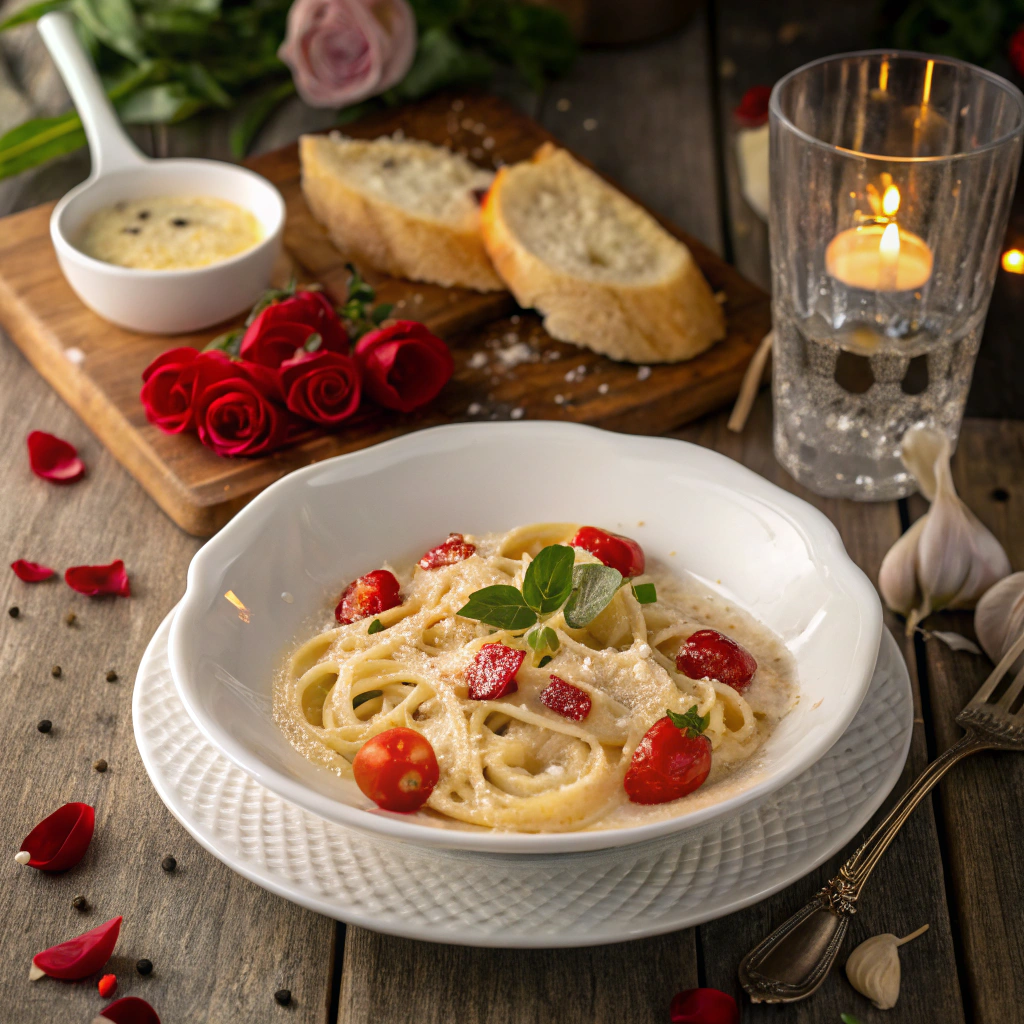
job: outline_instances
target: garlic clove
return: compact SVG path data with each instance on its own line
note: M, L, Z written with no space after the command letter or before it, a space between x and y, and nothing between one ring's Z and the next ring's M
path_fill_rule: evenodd
M981 646L993 661L998 663L1010 648L1015 640L1024 634L1024 572L1017 572L1000 580L990 587L978 602L974 620L975 628ZM1010 672L1016 673L1024 667L1024 654L1015 663Z
M907 431L901 442L901 460L914 477L923 496L930 502L934 501L938 488L938 483L935 467L942 463L948 464L951 456L949 439L944 432L922 426L918 426Z
M897 1002L900 988L901 970L898 948L929 929L927 924L901 939L889 932L871 937L855 948L848 958L845 968L850 983L856 990L869 999L879 1009L891 1009Z
M916 556L918 540L928 518L927 513L919 519L897 540L884 557L879 572L878 584L882 597L889 608L907 617L921 604L922 596L917 580L916 565Z

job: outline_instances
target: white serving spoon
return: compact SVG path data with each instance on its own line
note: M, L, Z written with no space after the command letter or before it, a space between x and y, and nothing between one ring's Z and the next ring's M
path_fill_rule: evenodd
M80 299L100 316L123 327L147 333L170 334L196 330L227 319L252 306L267 285L281 248L285 216L285 205L279 191L258 173L224 162L195 159L149 159L140 152L125 133L91 63L81 47L68 16L57 11L39 18L38 29L71 95L83 123L93 164L89 178L64 196L54 209L50 223L51 236L62 272ZM94 213L119 201L173 195L205 196L227 200L250 210L263 228L263 237L255 246L225 260L202 267L183 270L143 270L118 266L87 256L74 245L88 219Z

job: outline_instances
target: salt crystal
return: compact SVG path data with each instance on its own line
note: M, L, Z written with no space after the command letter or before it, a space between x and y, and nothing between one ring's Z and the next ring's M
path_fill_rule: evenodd
M510 415L512 420L518 420L523 418L525 410L521 407L517 407L512 409Z
M562 97L556 102L556 109L561 112L567 112L571 107L571 101L567 98Z
M482 410L482 405L477 402L473 402L468 406L467 410L467 414L471 416L478 415Z
M85 359L85 354L79 347L69 347L64 353L67 359L74 365L81 365Z
M589 131L595 130L598 125L597 119L593 118L588 118L584 120L583 125L584 130Z
M31 859L31 855L29 851L22 850L15 854L15 859L18 864L23 865L28 864Z
M510 323L517 325L520 323L521 319L520 315L514 314L510 319Z
M587 366L584 364L580 364L576 367L578 376L582 379L586 375L587 371Z
M609 384L606 382L599 385L598 392L603 395L608 393L610 389Z
M534 351L526 342L520 341L505 349L499 349L496 353L498 358L506 368L511 368L525 362L530 361L534 358Z
M489 150L493 149L495 144L494 138L489 136L484 138L482 144L484 149Z
M637 381L646 381L651 375L651 368L648 366L640 366L637 371Z
M477 370L482 368L488 363L488 357L485 351L477 351L469 358L467 365L472 369Z
M286 603L291 604L294 602L294 596L289 592L285 591L280 595L282 600Z
M561 394L556 394L554 398L555 404L560 405L565 404L566 400L565 396Z

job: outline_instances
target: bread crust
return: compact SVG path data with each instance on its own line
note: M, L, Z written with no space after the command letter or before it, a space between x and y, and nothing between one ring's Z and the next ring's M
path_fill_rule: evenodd
M652 227L669 239L678 252L672 272L658 281L641 284L590 280L551 265L529 250L516 236L502 210L504 190L516 187L516 177L525 169L533 171L560 152L555 147L545 143L528 163L500 168L482 207L481 224L484 244L494 266L521 306L537 309L544 317L544 327L553 337L591 349L616 360L638 363L676 362L693 358L726 336L723 311L687 247L652 222Z
M326 136L302 136L299 141L302 190L313 216L322 224L338 249L357 263L368 265L394 276L434 283L449 287L459 286L481 291L504 290L505 286L495 271L484 248L477 219L457 224L417 216L352 186L333 173L321 155L321 147L335 144Z

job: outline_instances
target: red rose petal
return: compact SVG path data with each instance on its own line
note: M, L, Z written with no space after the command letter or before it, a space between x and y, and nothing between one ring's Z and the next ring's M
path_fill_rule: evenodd
M541 702L552 711L570 720L582 721L589 715L592 704L590 696L583 690L552 674L550 678L550 683L540 695Z
M515 677L525 658L525 652L511 648L499 643L483 644L465 673L469 688L469 698L476 700L494 700L519 690Z
M740 127L753 128L764 124L768 121L769 103L772 87L764 85L756 85L746 91L734 111L734 116L737 123Z
M29 866L49 872L65 871L79 862L89 847L94 830L95 814L93 806L82 803L67 803L38 823L23 841L20 849L30 854Z
M107 963L116 944L122 919L118 916L77 937L38 953L33 958L33 963L48 976L68 980L78 980L98 971Z
M99 1017L108 1019L116 1024L160 1024L160 1018L150 1004L141 998L128 996L118 999L100 1011Z
M65 581L75 591L90 596L113 595L125 597L130 596L130 583L122 560L118 559L108 565L82 565L68 568L65 573Z
M27 438L30 467L37 476L55 483L70 483L76 481L85 475L86 469L74 446L56 436L40 431L32 431Z
M671 1003L670 1010L671 1024L739 1024L740 1018L739 1012L735 999L730 995L719 990L711 988L697 988L676 993Z
M49 579L55 575L55 570L40 563L36 563L21 559L11 563L11 568L20 580L30 583L40 582Z

